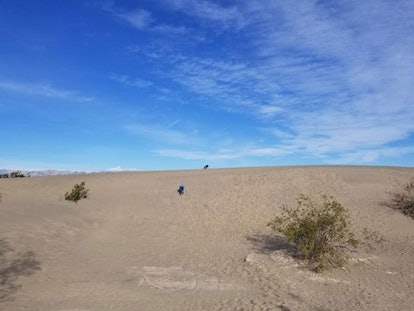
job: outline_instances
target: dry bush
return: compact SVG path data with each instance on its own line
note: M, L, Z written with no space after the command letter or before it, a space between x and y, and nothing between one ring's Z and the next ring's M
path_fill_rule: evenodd
M412 218L414 218L414 178L412 181L404 185L402 191L391 193L391 199L388 205L392 208L400 211L404 214Z
M348 257L347 253L352 250L356 249L358 245L362 244L373 250L375 244L382 242L382 237L377 233L364 228L362 242L358 239L352 230L348 211L338 202L332 197L324 195L321 202L317 202L305 195L301 195L297 200L297 208L291 208L285 205L282 206L282 214L271 221L267 224L274 230L280 232L286 236L288 241L297 245L296 256L308 262L312 270L319 272L328 268L343 266Z
M25 175L19 170L18 171L14 171L9 174L9 177L12 178L23 178L27 176Z
M85 186L85 182L83 181L79 184L75 184L70 193L68 192L65 193L65 200L70 201L77 203L80 200L88 197L88 193L89 189L86 189Z
M19 170L18 171L14 171L10 173L0 174L0 178L18 178L29 177L29 175L26 176L26 175Z

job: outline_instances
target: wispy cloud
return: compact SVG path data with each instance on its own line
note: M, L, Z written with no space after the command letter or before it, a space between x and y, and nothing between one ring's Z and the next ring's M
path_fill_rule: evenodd
M111 14L119 19L140 30L146 29L153 21L152 15L149 11L142 9L128 10L130 11L122 10L116 8L113 1L105 1L102 6L103 10Z
M412 96L412 79L414 73L414 20L411 15L414 10L412 1L349 1L342 3L301 0L293 5L289 2L268 0L260 1L236 2L226 5L213 1L167 0L174 14L178 12L193 20L193 25L200 25L201 32L210 27L219 27L218 31L205 33L207 42L213 42L231 34L234 50L230 53L223 53L218 49L195 56L179 46L170 45L170 49L145 50L145 56L157 63L157 73L164 79L168 79L187 91L197 95L198 104L210 105L218 109L249 115L257 119L274 134L274 141L267 141L268 145L227 152L211 152L219 158L231 158L237 156L275 156L292 153L323 158L327 161L334 159L350 160L365 162L388 156L412 152L409 146L395 149L389 146L402 141L414 134L414 100ZM182 151L162 149L159 154L188 158L207 157L206 151ZM157 28L156 16L152 14L146 25L147 30ZM189 28L185 25L170 26Z
M281 148L311 155L331 157L335 153L353 154L349 159L373 160L380 156L390 154L389 144L403 140L414 133L414 100L411 95L414 72L414 40L410 33L414 31L414 23L410 13L414 8L410 1L399 1L398 4L385 1L348 2L344 5L312 1L301 1L294 6L290 3L269 1L252 1L245 5L239 5L236 11L251 35L245 42L261 57L242 63L229 62L224 59L184 57L175 63L176 75L171 78L195 93L215 99L222 108L253 113L257 116L276 117L292 135L274 142ZM189 9L191 5L186 1L174 1L178 7ZM255 154L265 154L275 149L271 147ZM194 13L200 18L209 18L200 13Z
M220 25L224 29L230 28L241 29L244 25L243 15L239 11L238 7L234 5L230 6L224 6L211 1L172 0L166 1L176 10L182 12L187 15L198 18L201 21L206 20L204 21L213 22Z
M84 102L89 102L95 99L92 97L81 96L78 92L59 89L52 86L48 84L32 84L22 83L7 81L0 81L0 89L7 91L21 94L26 95L30 95L46 97L51 98L71 101Z
M382 147L384 148L372 149L368 149L356 150L348 152L332 157L326 159L325 162L329 164L367 164L374 163L377 161L392 158L390 159L401 157L412 154L414 154L414 147Z
M142 88L148 87L153 85L153 82L150 81L145 79L137 78L131 78L127 75L122 75L114 74L109 78L117 82L127 86Z
M124 172L137 171L137 169L133 168L125 168L121 166L116 166L118 167L109 168L104 171L109 172Z
M219 162L223 162L232 165L233 161L245 159L259 159L259 164L261 158L274 159L279 159L285 161L290 158L287 162L295 161L298 156L314 160L319 159L322 163L331 164L371 164L377 161L389 158L395 158L402 157L407 155L414 154L414 147L388 147L351 149L347 151L339 153L323 152L319 153L305 151L302 145L298 144L290 144L288 145L280 145L265 147L255 147L220 149L213 151L178 149L159 149L153 150L153 153L158 156L188 160Z
M140 124L138 123L125 126L124 128L129 134L136 135L156 143L162 142L171 145L198 145L201 143L196 130L180 129L174 129L174 125L178 124L180 122L174 122L164 126L160 125Z
M113 3L108 3L102 8L120 20L125 22L136 29L143 31L148 31L169 36L175 36L188 34L190 30L182 25L174 25L162 23L158 22L154 16L152 15L150 11L144 9L124 10L118 8L113 5Z
M258 115L269 116L271 109L273 114L280 108L279 105L284 105L287 103L279 101L278 95L279 87L276 81L273 85L267 77L263 74L259 68L252 67L245 63L233 61L226 61L206 58L202 59L197 57L186 57L179 55L170 59L171 63L174 69L169 76L170 79L188 90L205 98L212 100L223 109L228 110L237 110L253 112Z
M208 151L181 149L158 149L153 151L155 155L166 157L177 158L187 160L219 161L228 161L246 158L274 157L272 158L282 157L293 154L295 151L288 147L268 147L264 148L262 147L246 146L244 147L220 148L212 151Z
M178 26L163 24L158 24L153 26L150 30L157 33L172 36L176 36L189 35L191 30L186 27L182 26Z
M180 120L175 120L173 121L167 125L167 128L171 128L179 124L180 122Z
M226 160L230 160L240 158L243 154L234 153L234 150L219 150L215 153L203 151L180 150L178 149L161 149L157 150L154 150L154 154L159 156L177 158L186 160L215 161Z
M277 106L271 105L263 105L258 108L259 115L260 114L267 117L272 117L278 114L283 112L283 109Z
M139 10L135 10L130 12L118 13L115 15L117 16L123 20L127 22L134 27L138 29L144 29L148 27L152 22L152 18L150 12L140 9Z

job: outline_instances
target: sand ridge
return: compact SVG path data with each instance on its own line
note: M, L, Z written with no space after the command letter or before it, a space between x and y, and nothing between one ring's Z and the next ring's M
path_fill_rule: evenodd
M311 166L307 167L271 167L92 174L0 180L0 193L4 194L0 207L0 239L6 240L15 251L7 255L16 258L28 250L33 251L42 269L28 276L16 276L15 284L23 286L9 295L9 300L0 302L0 309L9 310L351 310L411 310L414 300L412 293L414 289L414 231L413 220L380 204L388 199L388 192L414 177L414 169L388 167ZM346 268L315 275L290 256L287 245L277 239L265 224L279 211L280 204L293 204L300 192L315 197L323 193L332 195L348 209L355 225L379 231L386 239L385 243L371 254L358 251ZM64 200L63 194L75 184L84 180L91 196L75 205ZM181 198L176 191L181 183L186 184L186 193Z

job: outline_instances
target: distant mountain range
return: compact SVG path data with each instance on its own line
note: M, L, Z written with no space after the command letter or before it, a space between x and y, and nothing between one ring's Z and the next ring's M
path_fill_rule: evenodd
M51 176L60 175L77 174L81 174L86 172L61 171L55 170L30 171L27 171L21 170L21 174L22 173L26 176ZM1 169L0 170L0 175L5 174L11 174L9 173L14 172L17 170Z

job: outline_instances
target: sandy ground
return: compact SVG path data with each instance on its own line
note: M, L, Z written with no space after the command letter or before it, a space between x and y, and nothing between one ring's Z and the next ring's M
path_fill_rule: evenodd
M414 220L384 206L390 193L414 177L414 169L377 167L322 167L278 167L94 174L12 179L0 179L0 191L3 195L0 208L0 310L219 310L414 310ZM266 225L280 210L280 204L295 205L295 199L301 192L317 199L321 193L332 195L348 209L356 228L367 227L382 234L386 241L372 253L361 251L352 254L352 259L346 267L318 274L312 273L288 255L288 247L276 237ZM64 200L64 193L82 180L90 190L90 197L75 204ZM181 198L176 191L181 183L186 184L186 193Z

